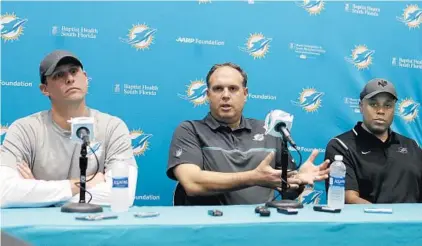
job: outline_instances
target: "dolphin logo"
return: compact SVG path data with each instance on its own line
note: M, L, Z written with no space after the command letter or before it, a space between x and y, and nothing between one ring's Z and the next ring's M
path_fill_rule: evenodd
M186 96L181 94L178 94L179 97L185 100L189 100L190 101L198 99L204 97L206 94L207 89L207 85L205 84L202 85L196 88L193 88L189 91L191 91L191 95Z
M301 201L302 204L315 204L317 200L322 194L323 192L319 190L312 190L307 194L306 194L307 192L302 196Z
M148 40L152 35L156 33L157 29L147 28L142 30L136 29L133 33L132 31L133 37L130 39L126 39L120 38L120 40L127 43L132 45L135 44L148 41Z
M402 115L405 116L409 116L415 114L417 110L420 105L421 104L417 103L414 102L408 105L403 107L402 110Z
M321 0L318 0L314 1L309 1L305 3L300 3L302 4L296 3L301 7L307 9L315 8L316 7L320 7L322 3L322 1Z
M364 62L365 62L376 52L373 50L365 50L365 51L358 53L355 54L356 57L352 58L346 58L347 61L351 63L358 64Z
M410 12L407 13L407 17L397 17L397 21L398 20L402 22L407 24L408 23L419 21L419 20L422 16L422 9L415 9L414 11Z
M324 94L323 92L315 92L313 93L308 95L304 97L303 98L303 102L292 102L302 107L305 107L313 105L317 103L318 101Z
M148 140L152 137L152 134L148 134L142 133L131 141L132 148L135 149L139 147L143 148L147 141Z
M260 51L268 45L272 40L271 38L260 38L262 39L255 40L251 42L251 47L245 47L247 48L241 47L240 46L240 50L243 50L241 51L252 53Z
M0 25L1 35L4 35L10 33L14 33L18 31L18 29L22 27L27 21L27 19L16 18L7 23L2 21L1 20Z
M92 154L97 152L99 149L101 145L102 144L98 142L90 146L90 148L88 148L87 155L92 155Z

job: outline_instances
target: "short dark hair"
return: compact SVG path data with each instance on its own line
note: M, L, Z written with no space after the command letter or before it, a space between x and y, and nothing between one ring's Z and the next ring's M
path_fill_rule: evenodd
M206 78L207 87L209 87L210 82L210 78L215 71L219 68L224 67L230 67L236 70L240 73L243 78L243 79L242 83L245 88L247 85L247 75L239 65L230 62L226 62L228 63L215 64L209 71Z

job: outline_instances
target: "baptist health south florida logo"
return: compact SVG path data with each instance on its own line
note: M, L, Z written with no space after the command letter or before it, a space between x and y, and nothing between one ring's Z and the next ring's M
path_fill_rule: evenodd
M149 144L149 139L154 135L145 133L141 130L134 130L130 132L132 149L134 154L134 156L144 155L144 153L148 150Z
M240 51L246 52L250 55L254 57L254 59L259 58L264 58L267 53L268 53L270 45L269 44L272 40L272 38L266 38L263 34L259 33L260 34L256 33L255 34L251 34L246 43L243 47L239 47Z
M397 17L397 19L405 24L410 28L408 29L416 28L420 27L419 26L422 22L422 9L417 6L419 5L410 5L405 8L401 17Z
M297 5L303 8L311 15L316 15L321 13L324 8L325 3L321 0L304 0L301 2L297 2Z
M24 19L20 18L13 14L5 14L0 16L0 21L1 39L5 40L4 41L4 42L9 41L18 40L19 36L23 34L24 25L27 21L27 19Z
M196 81L191 81L191 82L187 87L186 93L184 94L178 94L179 97L184 100L187 100L194 104L195 107L198 106L202 105L207 104L208 100L207 93L207 87L206 83L202 80L194 80Z
M413 121L417 118L419 110L420 103L418 103L411 99L404 99L399 103L398 110L398 115L408 123Z
M307 112L314 112L318 110L321 107L322 99L321 99L324 94L323 92L319 92L316 90L312 88L306 88L308 89L303 89L303 90L298 98L298 101L292 101L293 104L300 107Z
M372 64L373 59L373 55L375 52L375 50L371 50L369 49L364 45L358 45L360 46L356 46L354 50L352 50L352 53L350 57L345 57L345 60L350 63L356 66L359 70L367 68Z
M138 50L143 50L148 49L153 42L154 38L154 34L158 31L157 30L149 27L145 24L137 24L132 27L129 31L128 37L127 39L123 38L120 38L121 41L130 45Z

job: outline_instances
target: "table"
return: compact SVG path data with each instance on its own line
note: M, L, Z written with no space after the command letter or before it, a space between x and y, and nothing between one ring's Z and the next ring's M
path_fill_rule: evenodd
M99 221L83 221L75 220L75 214L60 213L60 208L2 209L1 214L2 230L12 235L20 238L34 245L76 245L80 246L91 245L122 245L126 246L137 245L182 245L186 246L219 245L234 245L238 246L257 245L361 245L381 246L396 245L422 245L422 204L378 204L370 207L393 208L393 214L367 214L362 211L369 205L346 205L342 212L338 214L315 212L310 205L300 210L298 215L288 215L277 213L275 209L271 209L271 217L260 217L254 213L255 206L189 207L132 207L128 212L120 214L118 219ZM158 217L150 218L134 218L133 213L152 211L161 213ZM208 209L220 209L225 214L221 217L212 217L207 214ZM106 213L110 212L109 208L105 208Z

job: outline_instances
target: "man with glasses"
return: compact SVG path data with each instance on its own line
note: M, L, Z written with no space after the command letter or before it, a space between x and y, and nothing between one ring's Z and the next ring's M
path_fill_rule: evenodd
M415 141L392 131L390 127L393 121L397 99L397 94L393 84L385 79L376 78L368 82L360 94L360 110L363 116L363 121L357 123L353 129L330 140L326 148L325 158L333 161L335 155L342 155L346 166L345 195L345 203L409 203L422 202L422 151ZM328 181L325 185L328 189Z
M79 189L78 185L80 174L79 160L81 148L81 143L70 140L71 130L70 118L80 117L94 117L94 137L88 150L87 183L87 190L92 196L92 204L109 205L111 189L111 175L113 164L121 158L125 158L129 171L129 191L128 203L132 204L134 200L137 178L137 167L131 146L131 141L128 129L124 122L118 118L87 107L85 98L88 90L88 82L87 75L80 60L70 52L62 50L56 50L45 57L40 65L40 86L41 93L50 99L52 109L39 112L17 120L10 126L4 140L1 151L0 174L0 195L1 207L35 207L55 205L66 201L79 202ZM99 170L97 174L97 157L99 164Z

